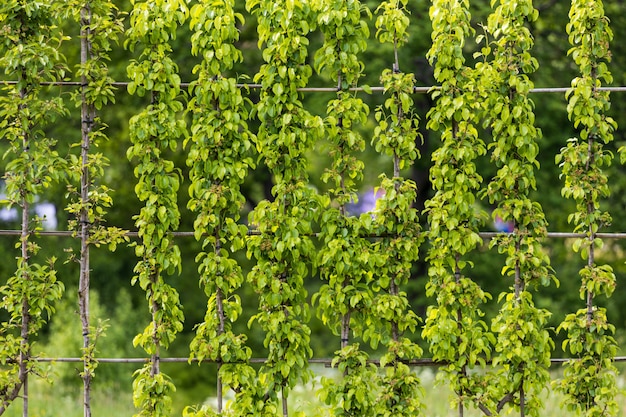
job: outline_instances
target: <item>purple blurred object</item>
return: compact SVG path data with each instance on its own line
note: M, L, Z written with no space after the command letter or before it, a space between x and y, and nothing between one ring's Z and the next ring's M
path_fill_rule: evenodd
M379 198L384 194L384 190L379 189L375 191L373 188L359 194L357 202L350 203L346 206L347 214L355 216L359 216L360 214L372 212L376 207L376 203Z
M494 227L496 231L501 232L508 233L512 233L514 230L514 222L512 221L504 221L500 216L496 216L494 222Z

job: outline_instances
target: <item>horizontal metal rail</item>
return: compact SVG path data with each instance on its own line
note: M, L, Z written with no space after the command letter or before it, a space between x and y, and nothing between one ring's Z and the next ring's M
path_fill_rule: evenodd
M70 237L81 238L74 231L58 230L54 231L48 230L44 231L31 232L36 236L47 237L47 236L66 237ZM588 237L585 233L563 232L547 232L546 238L555 239L580 238ZM605 239L626 239L626 232L597 232L594 237ZM8 229L0 229L0 236L20 236L22 230ZM506 233L500 232L478 232L479 236L484 239L490 239L500 235L506 235ZM190 231L175 231L170 234L175 237L194 237L196 232ZM124 234L130 238L138 238L138 231L129 231ZM364 237L373 238L378 238L391 237L388 235L382 235L370 234ZM247 235L251 236L260 235L259 231L250 228ZM321 233L313 233L308 237L319 237ZM423 231L422 234L426 235L428 231Z
M567 93L572 87L538 87L530 90L530 93ZM41 85L48 86L56 86L79 87L89 85L78 81L51 81L47 82L42 82ZM296 90L300 92L323 92L330 93L338 91L336 87L301 87ZM349 88L349 91L358 92L370 91L379 93L384 92L384 87L380 86L374 86L370 87L355 87ZM415 86L413 92L417 94L425 94L433 90L439 89L441 86ZM626 92L626 86L606 86L597 88L598 91L619 92ZM240 88L255 89L260 89L263 85L254 83L241 83L236 85ZM110 84L116 87L127 87L130 81L118 81ZM15 80L0 81L0 84L9 85L14 85L19 82ZM189 82L182 82L180 85L181 88L187 88L192 84Z
M149 358L141 358L137 357L131 358L117 358L107 357L105 358L93 358L96 362L103 363L122 364L127 363L131 364L144 363L148 363L152 360ZM424 358L420 359L414 359L402 360L401 362L413 367L435 367L448 365L446 362L436 361L430 358ZM78 357L59 357L55 358L39 357L31 357L30 360L43 363L78 363L83 362L83 359ZM215 364L219 362L206 359L201 361L195 358L179 357L163 357L158 360L163 363L198 363ZM308 364L320 364L330 366L335 359L333 358L313 358L308 360ZM577 358L551 358L550 362L554 365L567 363L568 361L577 360ZM263 364L268 360L265 358L252 358L246 362L229 362L232 363L238 363ZM626 362L626 356L617 356L613 358L613 362ZM367 362L380 366L380 360L372 359ZM485 361L487 365L491 361ZM227 362L221 362L222 365Z

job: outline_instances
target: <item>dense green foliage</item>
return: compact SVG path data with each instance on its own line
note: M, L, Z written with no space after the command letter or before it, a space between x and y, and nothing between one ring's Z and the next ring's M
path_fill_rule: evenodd
M134 173L138 180L134 190L138 199L145 204L135 218L140 241L135 251L139 259L134 269L135 275L131 280L145 290L152 321L133 340L133 344L142 347L151 357L150 363L137 371L133 384L135 405L140 411L136 416L162 416L171 414L171 394L175 389L173 382L160 369L161 347L167 348L183 328L183 313L177 290L164 280L164 274L171 274L182 267L179 247L172 241L171 232L178 229L180 218L177 199L177 192L180 185L180 175L173 162L167 159L166 151L178 149L178 140L186 133L184 120L178 116L184 105L177 99L180 92L180 78L177 73L177 66L171 56L170 37L175 37L176 26L185 22L188 12L184 1L135 2L130 17L131 26L127 32L126 47L132 51L138 46L142 47L139 57L128 64L128 93L151 98L149 105L129 121L131 145L127 152L129 159L138 160Z
M128 354L132 347L106 345L132 339L135 325L123 330L117 297L131 296L124 319L148 324L133 341L150 360L134 374L134 399L138 415L168 415L218 392L217 410L205 405L184 408L185 415L294 415L287 402L291 390L311 379L310 358L329 357L339 376L323 379L318 394L329 415L420 415L420 381L406 362L429 354L443 363L438 380L449 385L460 416L468 406L493 416L511 407L523 415L540 415L551 356L572 355L563 380L553 384L565 394L567 407L592 415L614 415L615 367L612 362L626 325L626 315L610 295L625 295L617 283L625 273L622 244L598 234L621 229L615 215L623 209L626 184L612 154L626 152L618 126L623 104L598 87L626 84L620 45L608 45L626 29L623 5L596 0L561 2L437 0L431 2L296 0L174 0L4 2L0 9L2 79L13 80L0 93L0 132L5 199L20 214L1 228L19 230L14 239L3 239L1 325L0 411L27 391L28 374L46 374L30 357L34 338L40 337L51 356L67 348L48 337L59 330L68 310L48 327L46 323L65 287L76 292L82 338L67 338L82 361L86 417L89 413L89 385L101 375L97 359L108 352ZM79 239L36 238L45 223L33 210L44 200L55 203L60 224ZM95 290L111 321L103 326L90 317L89 289ZM203 365L179 371L160 361L165 356L187 357ZM534 87L568 87L567 96L534 93ZM547 239L548 230L581 234L573 239ZM52 266L65 245L73 262ZM130 247L123 244L124 229L138 232ZM71 87L45 86L46 81L78 81ZM428 94L415 94L416 88L434 85ZM253 365L252 357L268 358L261 366ZM116 90L114 80L129 82Z
M576 239L572 247L588 262L580 271L581 283L580 298L586 302L586 306L567 316L558 329L567 331L567 338L563 343L564 350L568 349L575 358L568 362L564 378L558 386L567 396L565 402L569 409L580 410L587 416L599 416L612 415L617 411L615 374L617 370L611 361L617 351L617 344L613 336L616 327L608 322L606 309L595 304L595 297L599 295L611 296L616 286L616 279L611 265L597 265L596 252L602 248L603 242L597 238L598 231L611 220L610 214L600 208L601 199L610 195L607 176L603 169L612 163L612 154L603 148L613 140L613 133L617 123L605 113L610 107L608 92L597 91L603 82L609 83L613 80L606 64L610 59L609 43L613 36L601 2L592 1L584 2L573 1L569 14L570 22L567 27L571 48L569 52L579 68L581 75L572 81L572 88L568 93L568 113L575 126L580 128L580 138L571 138L556 159L562 168L565 184L561 194L576 201L576 211L570 215L568 220L574 224L574 230L583 233L586 237Z
M63 36L53 26L59 10L48 3L38 1L26 3L11 1L0 6L0 14L3 36L0 48L0 64L6 73L17 81L15 85L6 87L0 99L0 137L5 143L6 173L4 177L6 188L6 203L21 208L20 237L11 257L18 260L15 272L4 278L0 287L0 307L7 315L0 328L1 362L5 365L0 372L0 415L20 395L28 396L28 378L30 374L40 374L44 371L36 361L31 361L33 338L39 333L54 310L54 303L61 298L64 288L63 282L58 279L54 268L55 258L51 257L47 263L38 263L35 258L41 249L32 236L42 228L44 219L36 215L32 218L30 211L37 198L54 183L62 179L66 163L53 148L56 142L45 134L44 129L67 112L61 97L45 98L42 91L42 83L65 77L65 67L57 47ZM28 403L24 402L23 413L28 414Z

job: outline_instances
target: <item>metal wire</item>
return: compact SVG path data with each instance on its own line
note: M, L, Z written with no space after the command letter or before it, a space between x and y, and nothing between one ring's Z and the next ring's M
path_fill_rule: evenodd
M531 89L529 93L567 93L572 87L540 87ZM77 81L52 81L50 82L42 82L41 85L48 86L57 86L80 87L85 85ZM300 92L326 92L330 93L338 91L336 87L301 87L296 90ZM349 91L356 92L364 92L368 91L380 93L384 92L384 87L380 86L374 86L372 87L354 87L349 89ZM413 92L417 94L425 94L433 90L437 90L441 86L416 86ZM606 86L597 88L596 91L621 92L626 92L626 86ZM250 83L240 83L236 85L240 88L253 89L258 89L262 88L262 84ZM126 81L111 82L111 86L120 87L127 87L130 82ZM0 84L11 85L15 85L19 81L13 80L0 81ZM189 88L191 82L180 82L180 88Z
M131 364L144 363L149 363L151 359L143 357L123 358L103 357L105 358L92 358L97 362L101 363L122 364L127 363ZM431 358L422 358L418 359L412 359L402 360L402 362L412 367L436 367L448 365L446 362L436 361ZM77 357L65 357L47 358L43 357L39 358L33 357L29 360L44 363L81 363L84 359ZM215 364L219 362L207 359L201 361L195 358L181 357L170 357L168 358L160 358L159 361L165 363L198 363ZM308 364L320 364L330 366L335 359L331 358L312 358L308 360ZM564 364L568 362L577 360L577 358L551 358L550 361L552 365ZM262 364L266 363L267 358L252 358L245 362L230 362L233 363L239 363ZM626 356L617 356L613 358L613 362L626 362ZM380 366L380 360L372 359L366 362ZM490 362L486 361L487 365Z
M80 238L75 232L62 230L48 231L41 231L33 232L34 236L47 237L69 237ZM547 232L546 238L555 239L582 238L588 237L585 233L562 232ZM600 232L595 234L596 238L609 239L626 239L626 232ZM20 236L22 230L8 229L0 229L0 236ZM196 232L190 231L175 231L170 234L175 237L194 237ZM481 238L486 239L490 239L503 234L502 232L488 232L484 231L478 233ZM130 238L138 238L138 231L129 231L124 234ZM371 238L378 238L391 237L388 235L368 234L366 237ZM260 232L254 229L249 229L247 233L250 236L260 235ZM308 237L319 237L321 233L311 233ZM428 234L428 231L423 231L424 235Z

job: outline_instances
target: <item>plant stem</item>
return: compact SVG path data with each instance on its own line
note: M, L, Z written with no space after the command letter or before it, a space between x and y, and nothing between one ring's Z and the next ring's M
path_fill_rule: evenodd
M28 375L27 362L30 351L29 340L30 310L30 303L27 295L25 294L22 299L21 314L22 321L21 325L20 344L18 382L11 396L11 401L17 397L21 388L23 388L23 416L27 417L29 404L27 384L28 382ZM28 270L29 260L29 250L30 224L29 215L30 205L28 199L28 191L20 189L22 211L21 234L21 251L22 263L21 267L22 273L21 277L23 281L31 281ZM26 155L25 160L28 160L30 140L29 130L32 126L22 126L23 131L22 138L22 151ZM27 93L26 86L20 90L20 113L26 106L22 101L26 99ZM29 171L33 168L31 164L26 163L24 167L25 171ZM24 68L21 75L23 79L28 79ZM28 172L24 173L29 177Z
M216 291L216 304L219 323L218 328L218 336L223 334L225 330L225 319L223 303L223 293L222 289L218 287ZM220 371L222 365L221 354L217 362L218 371L217 372L217 409L218 413L221 413L223 406L223 389ZM220 237L219 236L220 232L218 228L215 233L216 242L215 251L217 262L219 262L219 255L221 247Z
M90 227L88 213L90 177L88 163L88 157L90 145L90 134L93 128L95 110L93 106L87 103L86 97L87 77L84 73L81 78L82 87L81 92L82 143L81 152L81 184L80 197L81 201L80 220L80 238L81 242L80 257L80 272L78 294L79 312L81 320L83 341L83 353L84 357L82 377L83 381L83 417L91 417L91 412L90 400L92 375L90 363L92 358L89 351L91 343L90 336L89 298L90 276L90 261L89 240ZM81 28L80 32L81 38L81 64L85 65L91 57L91 32L90 28L91 22L91 10L90 5L87 1L80 10Z

